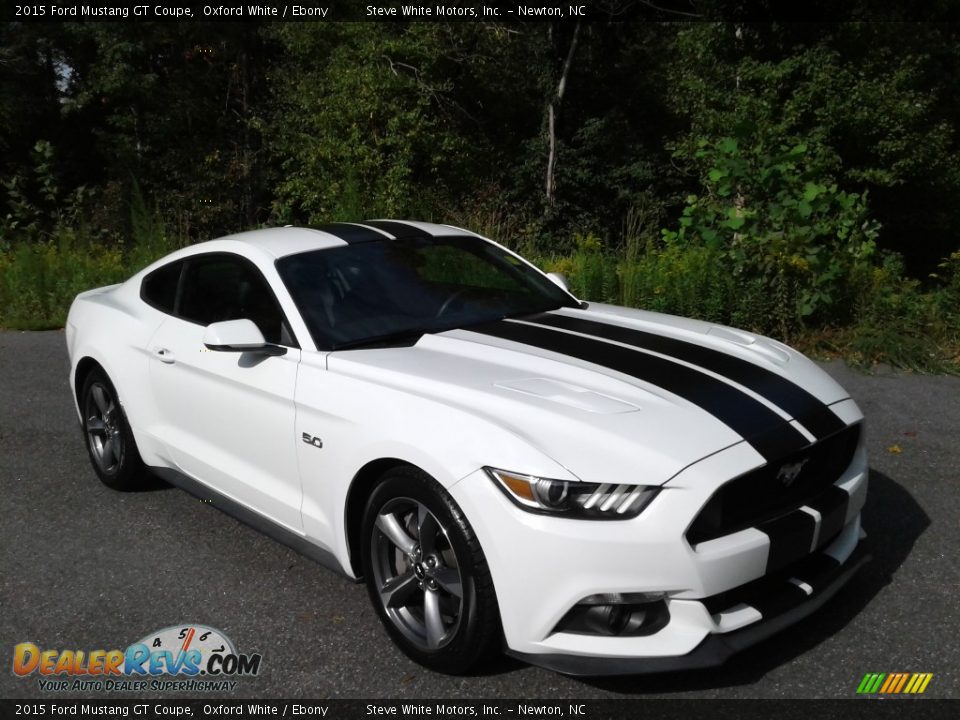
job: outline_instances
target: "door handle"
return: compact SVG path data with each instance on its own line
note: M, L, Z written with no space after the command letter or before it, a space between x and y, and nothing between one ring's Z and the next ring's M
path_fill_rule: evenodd
M154 347L152 351L154 356L162 362L169 364L175 363L175 356L169 349L161 347Z

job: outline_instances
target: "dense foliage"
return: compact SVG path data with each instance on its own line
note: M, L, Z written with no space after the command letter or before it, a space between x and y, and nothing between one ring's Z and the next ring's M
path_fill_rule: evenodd
M171 247L251 227L384 216L413 217L463 224L496 237L569 274L583 296L702 316L861 356L941 369L957 362L960 204L960 97L954 87L960 68L960 32L950 23L553 23L5 24L0 33L0 326L57 326L76 290L115 280Z

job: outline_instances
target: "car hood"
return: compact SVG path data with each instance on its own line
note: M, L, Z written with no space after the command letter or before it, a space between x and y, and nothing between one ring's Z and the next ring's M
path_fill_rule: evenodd
M848 397L841 387L805 357L776 341L725 327L660 314L594 304L588 310L568 310L423 336L414 346L342 351L329 355L328 369L414 394L467 412L507 429L584 481L662 484L692 463L742 441L750 442L758 452L757 465L783 457L843 424L827 407ZM794 418L804 413L802 429Z

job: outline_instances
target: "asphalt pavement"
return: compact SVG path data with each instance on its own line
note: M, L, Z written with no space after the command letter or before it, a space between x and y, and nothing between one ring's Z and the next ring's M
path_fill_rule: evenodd
M122 649L159 628L194 622L222 629L242 652L262 654L261 673L238 683L233 697L424 698L851 698L866 672L931 672L927 697L958 698L960 560L960 378L882 372L868 376L835 362L823 366L847 388L865 412L872 475L864 522L875 560L818 613L713 670L610 679L579 680L504 659L470 677L447 677L416 666L391 645L368 602L365 590L183 492L157 481L148 490L120 494L101 485L90 468L70 396L63 332L5 332L0 334L0 662L0 698L51 697L40 689L35 675L25 679L10 672L14 644L30 641L45 649ZM135 697L137 693L116 693L107 697Z

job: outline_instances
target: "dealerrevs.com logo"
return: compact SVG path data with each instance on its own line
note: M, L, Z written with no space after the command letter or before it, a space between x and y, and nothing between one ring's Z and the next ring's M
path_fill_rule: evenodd
M150 634L124 649L101 650L42 649L33 643L26 642L15 645L13 656L13 674L25 678L35 676L41 690L53 692L95 691L115 692L134 691L233 691L241 678L256 676L260 669L262 655L238 653L232 641L221 631L200 624L184 624L165 628Z

